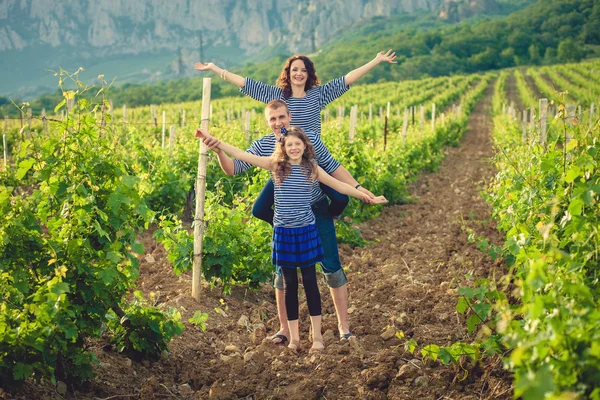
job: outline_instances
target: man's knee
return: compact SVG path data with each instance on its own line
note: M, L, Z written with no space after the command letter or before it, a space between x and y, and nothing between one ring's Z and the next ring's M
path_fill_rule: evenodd
M340 269L332 273L325 273L328 286L334 289L340 287L344 285L348 282L346 275L343 269L341 267Z

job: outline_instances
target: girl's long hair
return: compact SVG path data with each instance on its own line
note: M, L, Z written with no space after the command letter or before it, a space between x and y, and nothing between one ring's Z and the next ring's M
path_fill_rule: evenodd
M289 158L285 151L285 144L287 139L292 136L299 138L304 143L305 148L300 165L299 164L301 170L306 176L307 180L314 181L317 177L318 172L317 168L317 164L315 160L315 152L313 147L307 136L301 128L296 127L292 127L288 130L286 135L281 137L281 139L277 144L273 156L273 164L275 165L274 180L276 184L281 185L286 178L290 175L292 168Z
M284 98L288 98L291 97L292 93L290 73L292 63L297 60L302 60L307 70L308 76L306 81L304 90L307 91L315 86L320 86L320 80L318 79L314 65L310 59L303 55L294 55L287 60L277 80L277 85L282 88Z

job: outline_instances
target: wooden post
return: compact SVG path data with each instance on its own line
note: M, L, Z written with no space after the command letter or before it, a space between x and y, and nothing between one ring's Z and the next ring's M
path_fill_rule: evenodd
M162 127L162 133L161 148L163 148L164 150L165 144L165 140L166 122L166 111L163 110Z
M43 108L41 113L43 125L43 130L46 134L48 131L48 123L45 108Z
M435 118L436 106L434 102L432 105L431 126L433 132L435 129Z
M228 124L230 123L231 117L230 109L227 109L226 112L226 119Z
M545 146L546 142L547 116L548 101L545 97L539 100L539 104L540 126L540 136L539 143Z
M594 104L595 103L591 102L590 107L589 124L589 129L592 129L593 124L594 120Z
M404 114L404 118L402 132L402 138L405 142L406 140L406 136L408 125L409 112L408 108L405 108Z
M4 160L4 164L5 170L7 167L7 156L6 139L6 134L3 134L3 146Z
M384 121L384 150L386 150L387 143L388 127L388 118L386 114Z
M170 126L169 146L169 158L173 157L172 156L173 150L175 146L176 134L176 127L174 126Z
M527 110L523 110L522 113L522 141L525 142L527 141Z
M127 122L127 109L126 105L123 105L123 121L126 122Z
M572 129L574 128L576 121L575 122L576 114L576 106L572 104L566 104L566 120L568 125L570 129L566 129L566 139L565 146L573 137L573 133Z
M244 130L246 134L246 140L249 145L251 142L251 134L250 130L251 124L251 114L249 111L245 113L244 120Z
M196 183L196 205L194 223L194 244L193 267L192 296L198 303L200 299L202 254L204 228L205 230L204 215L205 189L206 184L207 162L207 149L202 140L199 140L199 148L198 171ZM203 96L202 100L201 129L207 131L209 127L210 107L211 78L203 78Z
M370 103L369 106L369 126L373 125L372 124L373 107L372 103Z
M30 139L31 139L31 130L32 114L32 110L33 109L29 108L27 110L27 125L26 129L27 133L27 138Z
M390 102L388 101L387 103L386 118L387 119L391 118L390 117Z
M529 122L530 124L530 131L533 132L534 132L535 126L535 107L531 105L530 110Z
M350 119L349 136L349 140L351 143L354 139L356 129L357 121L358 107L359 106L355 105L351 107L350 114Z
M577 113L578 117L578 122L581 123L582 119L582 110L581 105L578 105L577 109L578 109Z
M384 118L384 116L383 107L380 107L379 110L380 119L383 120Z

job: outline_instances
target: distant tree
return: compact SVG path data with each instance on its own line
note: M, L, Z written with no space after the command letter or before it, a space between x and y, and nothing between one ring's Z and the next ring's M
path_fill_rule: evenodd
M581 44L570 38L567 38L559 43L557 50L557 57L559 62L576 62L582 59L584 55L584 51Z
M531 44L529 47L528 51L529 55L530 63L535 64L540 64L541 60L540 52L539 48L535 44Z
M547 47L545 51L543 62L548 65L556 62L557 53L555 48L551 47Z

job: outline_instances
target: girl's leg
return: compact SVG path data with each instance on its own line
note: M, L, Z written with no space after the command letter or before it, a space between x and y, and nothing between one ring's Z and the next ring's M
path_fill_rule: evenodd
M330 187L326 185L321 184L320 186L322 190L330 200L329 210L329 214L334 218L340 216L349 203L349 197L346 195L340 193Z
M310 351L321 351L324 347L321 331L321 300L317 282L315 265L301 269L302 273L302 278L307 300L313 335L313 345Z
M269 179L257 198L253 206L252 211L253 216L266 222L273 225L274 212L273 208L274 202L274 187L273 180Z
M299 337L298 314L298 277L296 268L282 268L284 283L284 291L286 310L287 312L288 324L290 331L290 342L289 347L296 350L299 346L300 341Z

